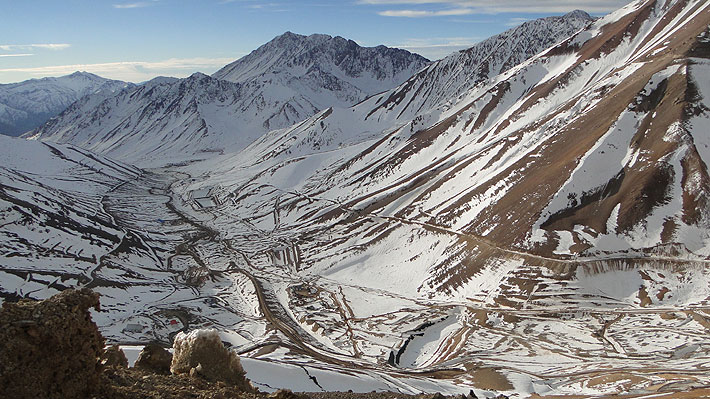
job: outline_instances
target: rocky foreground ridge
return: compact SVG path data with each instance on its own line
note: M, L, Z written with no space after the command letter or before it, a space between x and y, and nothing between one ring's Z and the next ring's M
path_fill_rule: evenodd
M88 398L122 399L155 398L197 398L204 399L251 398L323 398L411 398L424 399L445 398L440 394L406 395L388 392L358 394L350 392L299 393L283 390L268 394L255 389L246 377L236 353L225 348L215 330L196 330L189 333L180 333L176 336L172 353L156 345L149 345L144 348L133 367L129 367L124 353L115 345L107 347L90 313L91 307L99 311L99 295L85 288L78 290L66 290L45 301L21 300L15 303L5 302L0 310L0 382L0 397L7 398L81 399ZM472 393L464 399L477 398Z

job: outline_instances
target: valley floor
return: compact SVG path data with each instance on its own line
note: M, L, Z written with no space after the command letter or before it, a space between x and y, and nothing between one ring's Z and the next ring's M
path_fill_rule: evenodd
M630 306L627 297L638 295L638 288L619 284L633 272L621 269L586 277L596 285L609 290L587 298L557 281L535 282L558 288L530 295L528 304L515 308L479 297L453 302L434 298L411 297L366 286L359 286L309 273L301 267L299 243L284 230L259 227L224 210L208 192L175 193L174 185L192 178L184 173L157 169L115 189L103 200L107 211L131 237L131 245L120 247L88 274L89 286L102 294L103 311L94 318L111 343L129 344L157 340L168 343L176 331L215 326L244 359L249 378L263 391L285 387L298 391L370 391L467 393L471 388L480 396L493 396L500 392L517 397L591 396L621 394L631 397L676 397L674 392L701 390L710 385L710 342L706 339L710 324L710 306ZM498 282L503 282L512 265L500 265ZM152 256L158 266L144 264Z

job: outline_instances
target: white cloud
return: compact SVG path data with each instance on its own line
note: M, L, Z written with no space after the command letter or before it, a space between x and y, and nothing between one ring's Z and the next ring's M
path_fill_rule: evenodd
M482 39L475 37L443 37L441 38L409 39L397 44L388 44L389 47L401 48L421 55L431 60L435 60L440 59L454 52L472 47Z
M153 5L159 0L153 0L149 2L146 1L130 3L125 3L115 4L111 5L115 8L120 9L130 9L148 7Z
M32 56L35 54L28 53L25 53L21 54L0 54L0 57L21 57L28 56Z
M71 44L59 43L51 43L49 44L12 44L0 45L0 50L5 51L27 50L38 49L61 50L71 47Z
M153 62L141 61L132 61L90 64L80 64L19 68L0 68L0 81L15 81L14 77L20 74L34 77L61 76L77 71L87 71L108 78L135 82L139 82L151 79L157 76L165 76L186 77L195 72L211 73L225 65L235 60L235 58L192 58L180 59L175 58L166 60Z
M425 17L444 16L448 16L463 15L472 14L474 11L470 9L452 9L448 10L433 11L411 10L389 10L378 12L378 14L383 16L398 17L418 18Z
M549 14L564 13L579 9L595 14L605 14L616 10L631 2L631 0L568 0L564 1L558 0L508 0L504 1L496 0L359 0L358 4L366 5L393 6L429 6L428 10L412 10L408 9L400 10L389 10L377 12L381 15L407 17L430 17L450 15L463 15L462 10L467 10L466 14L527 13L534 13ZM462 14L449 14L449 12L458 12Z

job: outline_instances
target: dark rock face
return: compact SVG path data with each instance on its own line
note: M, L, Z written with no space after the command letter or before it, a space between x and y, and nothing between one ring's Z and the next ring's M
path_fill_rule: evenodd
M145 346L139 355L134 366L136 368L160 374L166 375L170 374L170 370L172 359L172 354L164 348L156 344L150 344Z
M45 301L22 300L16 303L3 303L0 314L0 398L84 399L98 391L102 367L100 361L104 345L104 340L91 318L89 308L99 308L99 296L87 289L80 290L67 290Z

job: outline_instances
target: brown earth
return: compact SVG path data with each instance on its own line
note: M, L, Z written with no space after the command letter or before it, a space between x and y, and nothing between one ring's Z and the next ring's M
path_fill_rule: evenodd
M91 318L89 308L99 308L99 296L87 289L65 291L47 300L39 302L24 300L14 303L4 302L0 311L0 391L0 397L7 398L82 399L87 398L97 391L102 367L100 358L104 347L104 340Z
M490 390L509 390L514 389L512 385L503 374L493 368L479 368L472 372L475 386L481 389Z

